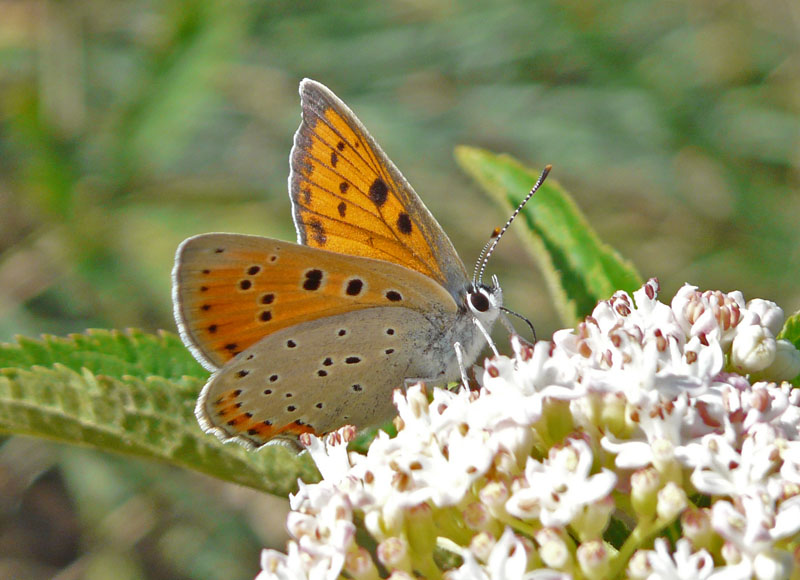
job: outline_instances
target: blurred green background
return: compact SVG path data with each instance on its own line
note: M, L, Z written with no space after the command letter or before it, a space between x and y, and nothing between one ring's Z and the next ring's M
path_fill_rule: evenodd
M471 264L493 228L505 219L456 168L451 151L463 143L511 153L534 168L553 163L553 176L573 194L602 238L633 260L644 277L659 276L666 300L685 282L775 300L789 312L800 308L800 231L800 4L793 2L691 0L531 1L451 1L409 0L333 2L220 0L100 1L0 0L0 340L23 334L80 332L88 327L173 329L169 277L175 247L186 236L207 231L231 231L294 239L286 186L289 152L300 114L297 84L304 75L325 83L352 107L443 225L467 264ZM15 437L0 446L0 578L246 578L256 575L260 546L281 547L285 502L162 466ZM488 270L501 276L508 305L533 319L541 338L559 327L541 279L511 233Z

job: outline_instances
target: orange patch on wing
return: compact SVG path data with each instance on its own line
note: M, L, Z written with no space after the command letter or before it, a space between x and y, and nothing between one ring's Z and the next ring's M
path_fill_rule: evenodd
M270 334L312 320L376 306L404 306L426 311L449 300L444 290L423 276L403 291L402 301L392 300L397 294L398 272L353 259L343 268L341 255L270 239L228 234L210 234L193 238L184 244L178 273L181 311L186 331L197 346L211 362L220 366ZM264 354L279 356L278 352Z
M405 183L398 182L393 176L386 157L359 128L356 120L330 102L316 101L304 107L304 122L299 129L292 157L293 173L291 194L295 203L295 220L305 244L342 253L385 260L410 268L444 284L446 280L435 254L437 249L432 246L431 234L408 207L408 199L415 195Z

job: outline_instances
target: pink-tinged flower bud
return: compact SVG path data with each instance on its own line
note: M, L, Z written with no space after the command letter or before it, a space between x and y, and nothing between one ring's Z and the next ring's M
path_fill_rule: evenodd
M379 561L390 571L399 570L411 572L411 566L407 543L401 537L390 537L379 544L377 548L377 554Z
M582 544L578 547L576 555L580 568L588 579L602 579L607 578L610 570L610 555L605 543L601 540L593 540Z
M509 496L509 491L505 483L501 481L490 481L480 490L479 495L480 500L488 509L491 514L496 516L505 514L505 504Z
M637 471L631 475L631 498L633 509L639 518L646 521L651 519L656 515L657 499L657 493L661 486L661 480L658 471L652 467L648 467Z
M690 508L683 513L681 517L682 528L686 537L692 541L693 546L697 549L704 548L711 552L715 551L715 547L714 543L717 538L711 526L711 516L708 508L699 509L695 508Z
M484 563L488 561L490 555L496 543L495 537L491 534L487 532L480 532L473 537L470 543L470 550L477 560Z
M721 554L724 560L728 565L733 566L741 562L742 558L742 554L738 547L733 543L727 540L723 545L721 550Z
M544 528L535 534L535 539L540 546L539 555L543 563L550 568L563 571L569 571L574 565L569 547L557 530L552 528Z
M360 546L346 554L344 568L349 576L357 580L378 580L380 576L368 550Z
M632 580L644 580L648 578L652 572L652 568L649 563L647 551L643 550L638 550L629 560L626 571L627 575L626 577Z
M661 520L670 521L677 517L688 505L688 501L685 490L672 482L668 482L658 493L657 514Z
M785 316L783 310L774 302L762 299L752 299L747 304L747 310L752 313L758 315L761 321L761 325L769 329L773 335L777 336L783 327L785 320Z
M731 349L731 361L734 368L741 373L746 374L763 370L772 364L775 359L777 348L776 341L771 331L763 326L755 325L739 326L733 341Z
M291 536L295 538L299 538L303 536L314 535L317 530L318 521L313 515L309 515L297 512L290 512L287 517L286 527Z
M468 528L477 531L484 530L493 520L486 507L486 506L479 502L472 502L463 509L462 514L464 522Z

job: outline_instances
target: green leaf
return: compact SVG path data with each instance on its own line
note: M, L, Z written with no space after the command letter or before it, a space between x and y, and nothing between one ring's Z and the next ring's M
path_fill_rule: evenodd
M776 338L786 340L790 342L800 351L800 310L787 318L782 329ZM800 375L789 381L794 385L800 387Z
M51 366L59 364L76 371L86 369L95 374L104 374L118 377L130 375L140 378L158 376L177 379L187 375L203 379L209 375L193 358L177 335L163 331L157 334L149 334L133 329L125 332L110 330L89 330L84 334L76 334L66 337L44 336L40 339L18 337L15 344L0 344L0 368L12 367Z
M776 338L786 340L792 343L796 348L800 349L800 310L787 318L782 329Z
M642 281L634 266L618 254L614 249L600 241L597 235L570 196L551 176L517 219L526 248L537 262L542 270L563 322L570 326L592 311L598 301L607 299L617 290L632 292L641 286ZM509 156L496 154L470 147L458 147L456 151L456 159L464 170L478 182L504 210L510 213L519 203L539 177L539 172L525 167Z
M127 333L94 330L84 335L73 335L67 338L44 337L41 341L21 337L17 343L0 345L0 429L9 433L35 436L163 461L189 468L226 480L283 496L297 488L296 480L313 481L319 477L307 454L299 456L288 448L278 445L251 452L238 445L223 445L215 437L202 432L194 415L195 400L207 374L191 357L176 335L164 332L154 336L133 330Z

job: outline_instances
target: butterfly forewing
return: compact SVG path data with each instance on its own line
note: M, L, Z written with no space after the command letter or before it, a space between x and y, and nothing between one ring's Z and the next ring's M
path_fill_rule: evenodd
M233 234L205 234L188 239L179 247L174 275L176 315L184 341L193 347L195 354L208 369L214 370L266 337L283 329L322 318L378 306L400 307L428 313L455 312L456 305L448 293L433 280L395 264L364 258L348 258L345 262L339 254L267 238Z
M449 239L407 182L346 105L321 84L305 79L300 86L303 121L296 135L291 158L290 191L299 242L307 245L352 255L371 257L399 264L423 274L437 281L454 295L462 291L467 281L467 274Z
M245 350L213 375L203 390L196 411L204 429L214 431L223 439L234 438L259 447L273 438L294 439L302 433L325 434L346 423L361 427L378 424L394 416L391 394L392 389L402 386L404 378L419 375L414 362L426 345L424 338L442 329L435 329L427 318L416 311L400 307L379 307L314 320L278 331Z

